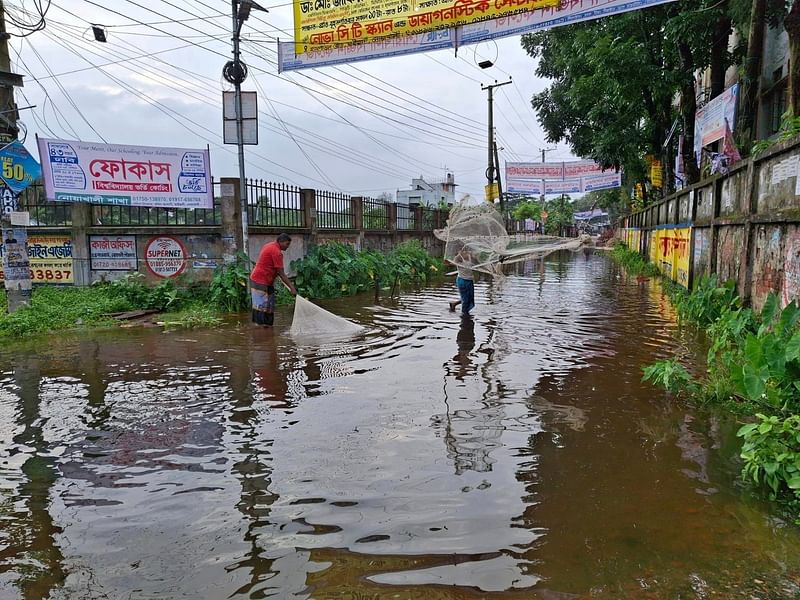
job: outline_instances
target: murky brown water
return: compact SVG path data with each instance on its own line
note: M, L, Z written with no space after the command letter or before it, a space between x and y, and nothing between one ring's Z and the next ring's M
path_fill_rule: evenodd
M342 299L326 306L369 327L360 339L317 347L297 345L282 334L291 314L281 312L275 332L235 324L213 331L126 330L61 336L0 351L0 598L222 599L237 598L461 599L466 598L792 598L800 596L800 535L739 483L734 421L688 409L640 382L642 365L676 349L693 353L691 337L678 331L668 304L653 285L626 279L605 257L576 254L525 265L499 287L478 283L476 319L465 322L446 308L455 293L452 284L405 295L399 302L374 306L370 298Z

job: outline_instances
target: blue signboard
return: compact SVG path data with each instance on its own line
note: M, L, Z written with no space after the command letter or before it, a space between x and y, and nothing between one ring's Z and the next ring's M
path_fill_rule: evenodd
M10 189L17 193L21 192L35 181L41 177L42 172L40 164L32 157L19 140L0 148L0 177Z

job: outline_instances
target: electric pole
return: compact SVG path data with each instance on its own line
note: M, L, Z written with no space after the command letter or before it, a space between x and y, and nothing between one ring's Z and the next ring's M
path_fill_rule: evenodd
M540 199L541 205L541 209L544 213L545 209L546 193L546 180L542 178L542 191ZM544 164L546 161L546 153L549 152L556 151L558 148L540 148L542 156L542 163ZM545 234L544 219L543 217L542 222L542 233Z
M486 175L489 190L495 181L495 169L499 169L499 163L496 168L494 159L495 155L493 116L493 88L500 87L512 83L511 77L507 82L490 84L485 86L481 83L481 90L488 90L488 134L487 149L488 155ZM499 172L498 174L498 182L499 180Z
M0 182L0 194L3 198L3 209L0 215L0 229L2 234L4 278L8 304L8 312L11 313L28 304L32 288L27 250L27 231L21 228L16 233L12 227L11 213L18 211L18 195L4 183ZM22 77L11 72L11 67L8 43L10 36L6 31L4 2L0 0L0 146L4 149L17 140L18 130L17 126L18 112L14 97L14 87L22 86Z

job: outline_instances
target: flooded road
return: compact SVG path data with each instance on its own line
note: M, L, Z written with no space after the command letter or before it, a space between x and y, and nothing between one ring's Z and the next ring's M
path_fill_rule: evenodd
M475 318L465 321L446 307L456 294L452 281L376 305L369 296L331 301L324 306L367 327L366 334L346 342L299 346L285 335L292 313L278 312L276 330L257 329L244 322L209 331L120 330L56 336L0 350L0 598L110 599L339 598L350 599L793 598L800 597L800 533L739 483L737 423L725 417L688 408L641 382L641 366L678 350L687 355L700 351L690 333L680 331L656 284L629 279L603 255L568 254L522 265L500 285L478 282Z

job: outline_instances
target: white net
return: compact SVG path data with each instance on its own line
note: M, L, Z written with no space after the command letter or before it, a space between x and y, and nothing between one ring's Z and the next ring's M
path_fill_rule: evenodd
M502 265L546 256L560 250L576 251L590 244L591 238L585 235L578 238L565 238L541 235L527 235L525 240L514 239L508 233L499 212L491 204L467 205L460 203L451 210L445 228L434 231L435 236L445 242L444 259L459 267L489 274L495 276L501 275Z
M292 325L289 334L296 338L322 338L347 337L355 335L363 331L363 327L336 315L314 304L301 296L297 295L295 301L295 308Z

